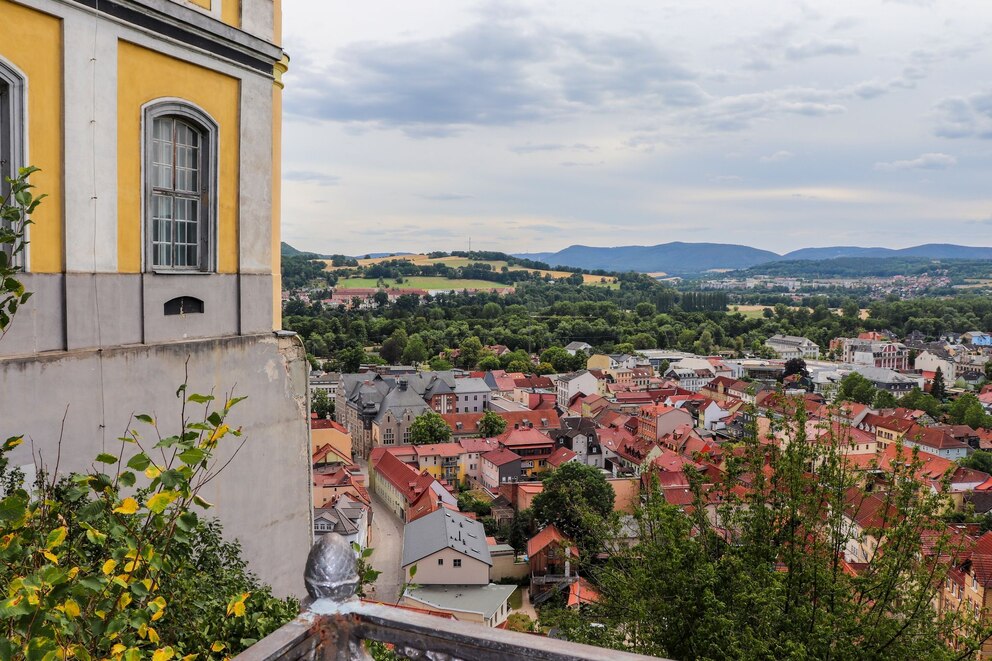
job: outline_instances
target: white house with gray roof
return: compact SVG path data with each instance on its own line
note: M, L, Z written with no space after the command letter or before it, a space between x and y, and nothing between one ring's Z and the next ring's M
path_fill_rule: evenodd
M765 346L771 348L781 358L787 360L799 358L800 359L816 359L819 355L819 346L807 338L804 337L776 334L766 340Z
M417 566L415 580L418 585L485 585L489 584L492 561L483 525L456 512L443 508L405 524L404 531L402 565L404 576L409 576L410 567Z
M456 413L477 413L482 412L488 408L488 403L492 396L492 388L481 378L467 377L455 379L454 390L456 397Z

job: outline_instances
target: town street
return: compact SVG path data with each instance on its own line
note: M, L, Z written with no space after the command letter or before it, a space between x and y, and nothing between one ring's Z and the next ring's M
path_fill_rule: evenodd
M372 494L372 541L370 545L374 550L371 560L374 569L381 571L373 589L367 591L369 598L384 602L395 603L399 598L400 587L404 581L400 564L401 560L403 537L403 524L377 496Z

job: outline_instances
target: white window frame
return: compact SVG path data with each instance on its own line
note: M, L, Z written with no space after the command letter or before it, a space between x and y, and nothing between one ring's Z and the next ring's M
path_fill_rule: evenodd
M0 160L6 164L0 167L0 198L8 193L6 177L15 178L18 170L27 163L27 78L20 70L7 60L0 58L0 115L4 116L0 124L4 133L0 137ZM29 271L29 242L13 263L25 271ZM26 243L30 240L30 225L24 229Z
M164 274L181 274L214 273L217 269L219 245L217 238L218 232L219 202L218 196L219 168L219 125L210 114L187 100L175 98L162 98L145 104L142 108L141 143L142 147L142 215L141 222L143 271ZM197 229L200 246L198 252L198 265L193 267L158 266L154 265L152 239L152 200L154 189L151 183L152 171L152 146L154 120L163 117L172 117L193 125L200 133L200 185L201 193L200 216Z

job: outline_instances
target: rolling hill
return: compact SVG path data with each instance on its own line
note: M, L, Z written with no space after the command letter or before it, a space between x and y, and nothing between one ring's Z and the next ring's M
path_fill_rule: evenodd
M842 258L870 258L915 257L938 259L992 260L992 247L974 247L949 244L928 244L900 249L846 246L806 248L779 255L773 252L735 244L673 242L651 246L594 247L574 245L557 252L521 254L516 256L546 263L552 266L567 266L588 269L606 269L616 271L663 272L675 274L698 273L715 269L744 269L776 261L819 260Z

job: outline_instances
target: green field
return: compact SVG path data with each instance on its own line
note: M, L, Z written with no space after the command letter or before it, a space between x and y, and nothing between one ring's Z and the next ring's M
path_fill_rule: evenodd
M505 284L481 280L459 279L451 279L440 277L411 277L404 278L402 283L398 283L394 280L388 279L383 281L387 288L397 288L402 289L407 288L431 290L464 289L496 289L511 286ZM373 278L346 278L338 281L337 287L352 288L372 288L377 286L378 280Z

